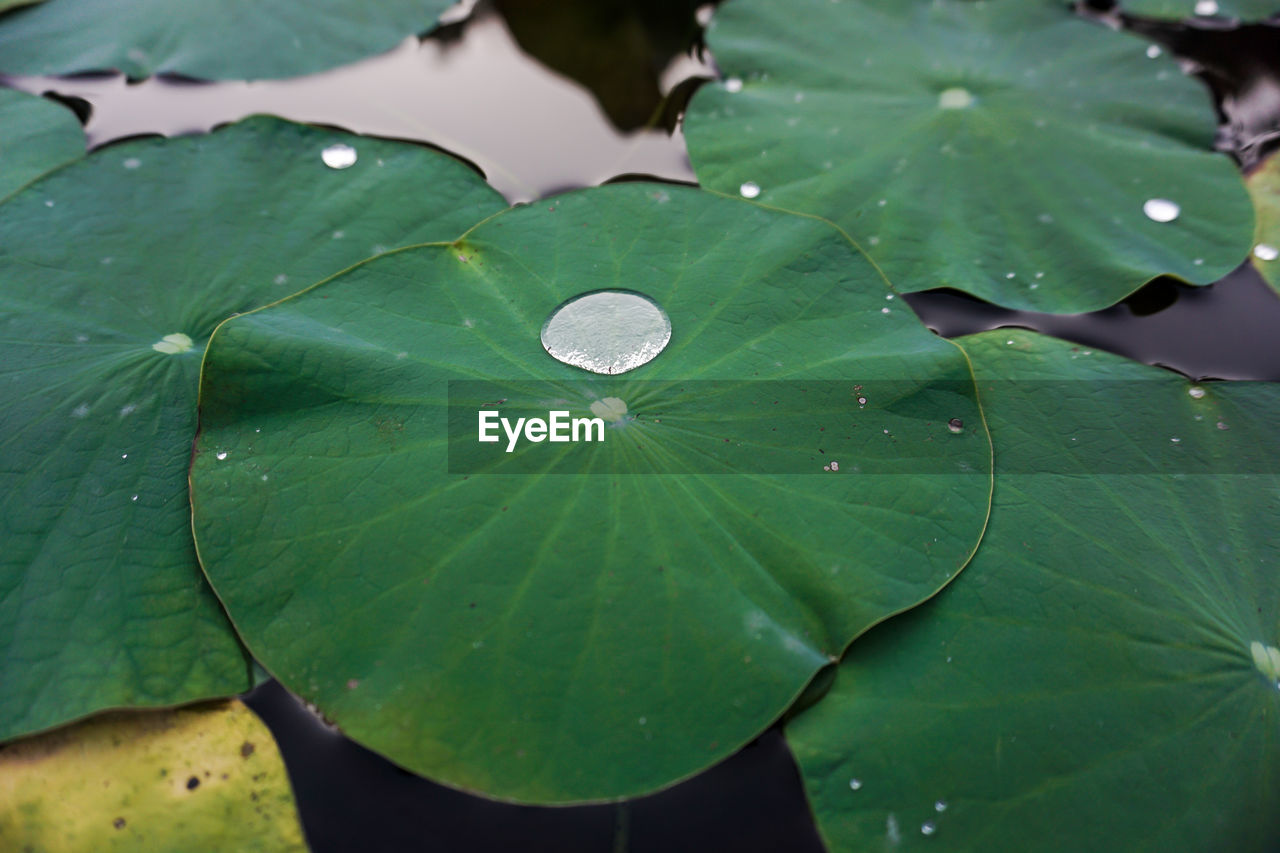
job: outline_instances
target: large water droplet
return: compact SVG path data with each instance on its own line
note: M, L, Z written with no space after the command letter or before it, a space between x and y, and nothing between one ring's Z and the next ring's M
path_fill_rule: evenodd
M748 181L740 184L740 195L745 198L749 199L753 199L759 196L761 192L761 187L755 181Z
M1159 198L1154 198L1146 201L1143 206L1143 210L1146 216L1156 222L1166 223L1177 219L1181 212L1178 204L1170 200Z
M944 89L939 95L938 103L939 109L963 109L971 107L975 101L974 96L966 89L959 87Z
M350 145L338 143L327 147L322 152L322 159L325 165L333 169L345 169L351 167L357 162L358 156L356 149Z
M1253 253L1256 258L1265 261L1273 261L1280 257L1280 249L1269 244L1259 243L1254 248Z
M192 339L187 335L183 333L176 333L164 336L161 340L152 345L153 350L166 354L178 354L189 351L193 345Z
M587 293L568 300L552 312L542 329L541 340L546 351L557 360L596 373L614 375L634 369L652 360L666 347L671 337L671 323L665 312L653 301L638 293L620 290L606 290Z

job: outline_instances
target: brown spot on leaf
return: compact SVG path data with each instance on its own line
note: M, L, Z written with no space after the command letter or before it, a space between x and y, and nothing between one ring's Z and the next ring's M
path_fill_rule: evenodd
M188 790L193 790L197 788L200 784L199 778L195 776L191 776L187 781L186 786Z
M121 817L117 817L113 822L114 828L118 830L122 829L126 826L126 822L125 818Z
M245 740L240 749L240 753L243 758L247 758L254 753L255 747L253 743Z

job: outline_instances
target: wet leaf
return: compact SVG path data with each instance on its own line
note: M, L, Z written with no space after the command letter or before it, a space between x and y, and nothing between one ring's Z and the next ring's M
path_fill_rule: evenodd
M82 156L86 150L84 133L74 114L55 102L0 87L0 199L7 197L43 174Z
M372 254L375 244L393 245L455 235L503 202L466 166L429 150L257 118L207 136L134 142L106 148L39 181L0 206L0 359L8 403L0 414L5 463L0 470L0 535L0 739L47 728L107 707L170 704L243 691L249 687L249 666L226 618L199 572L190 536L186 477L195 427L198 371L205 341L218 321L276 299ZM325 167L320 152L331 144L348 144L359 151L358 163L342 171Z
M0 848L15 851L156 851L230 850L275 853L306 850L285 768L269 731L246 706L234 701L178 710L111 713L4 747L0 752Z
M1280 12L1280 3L1275 0L1121 0L1120 5L1125 13L1161 18L1189 18L1214 15L1238 18L1248 21L1262 20Z
M64 74L95 70L117 70L135 79L165 72L206 79L249 79L290 77L321 71L391 49L406 38L432 29L440 12L452 4L447 0L384 0L375 4L354 0L311 0L303 5L289 0L260 0L248 8L235 0L205 0L199 3L177 4L160 0L49 0L0 18L0 74Z
M1280 292L1280 160L1273 155L1248 176L1247 182L1255 207L1257 219L1254 246L1251 257L1252 262L1267 282L1276 290Z
M936 599L872 632L850 649L831 693L797 719L788 730L823 835L832 849L872 849L897 837L902 849L943 849L1264 851L1280 840L1280 745L1276 738L1280 691L1270 649L1280 645L1280 545L1272 521L1280 507L1275 426L1280 415L1280 385L1261 383L1211 383L1196 387L1173 374L1027 332L1003 330L960 340L974 361L997 452L996 490L989 529L970 567ZM1141 442L1148 433L1162 438L1162 452Z
M570 194L495 217L458 243L389 254L276 306L224 323L213 340L202 381L201 430L192 477L198 548L207 573L256 657L287 686L314 702L350 736L420 774L507 800L572 803L645 793L705 768L758 735L855 636L876 621L928 597L960 569L979 537L988 507L990 449L962 353L926 331L836 230L824 223L685 188L624 184ZM565 300L603 287L639 291L670 317L670 343L653 359L622 375L590 373L550 357L539 338L544 323ZM558 408L601 421L599 442L524 443L512 451L478 441L478 411L544 418ZM609 325L606 311L566 353L589 353ZM946 427L951 416L971 425L959 435Z
M703 185L734 194L751 188L763 203L824 215L850 231L902 291L954 287L1008 307L1057 312L1086 311L1110 306L1160 273L1206 284L1231 271L1246 254L1253 220L1239 174L1227 156L1210 152L1216 120L1208 91L1182 74L1167 54L1148 59L1145 42L1078 18L1054 0L937 0L805 0L799 3L738 0L718 8L707 40L727 80L700 88L689 109L685 130L696 171Z

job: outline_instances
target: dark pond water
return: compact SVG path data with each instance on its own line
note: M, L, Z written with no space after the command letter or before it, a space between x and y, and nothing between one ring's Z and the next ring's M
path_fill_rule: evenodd
M411 39L389 54L320 75L284 82L210 84L174 79L128 81L113 75L10 79L8 85L58 98L78 109L94 147L141 134L199 133L256 112L437 146L472 162L512 201L532 200L572 188L640 175L687 183L694 181L678 126L679 113L698 84L714 75L714 62L700 51L700 24L712 6L681 0L660 4L629 0L482 0L456 8L446 24L423 40ZM493 803L417 778L332 731L273 681L250 693L248 701L273 730L284 753L309 840L316 851L450 850L815 851L822 848L809 817L796 768L776 727L711 771L654 796L619 806L536 808ZM933 330L949 337L1004 326L1022 326L1202 377L1280 379L1280 299L1247 264L1213 286L1197 288L1159 279L1113 308L1090 314L1059 316L1005 310L957 292L939 291L910 295L907 301ZM1222 121L1218 144L1247 169L1276 147L1280 131L1280 28L1165 25L1127 22L1186 59L1213 90Z

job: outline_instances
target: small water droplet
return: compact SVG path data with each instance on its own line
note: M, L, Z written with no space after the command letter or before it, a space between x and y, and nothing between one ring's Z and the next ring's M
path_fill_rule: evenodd
M126 453L125 453L121 455L121 459L124 460L128 458L128 454Z
M886 295L886 297L885 297L887 301L891 301L895 298L894 294L891 293Z
M936 832L936 825L931 821L926 821L921 826L920 830L923 835L930 836Z
M948 421L948 428L950 432L957 434L963 432L963 421L958 418L953 418Z
M1204 258L1197 258L1193 260L1193 265L1200 266L1204 264Z
M1280 249L1269 244L1259 243L1254 247L1253 252L1254 256L1260 260L1267 261L1273 261L1280 257Z
M135 494L131 496L131 501L132 501L136 502L139 498L139 496Z
M836 461L832 461L829 466L830 471L839 471L839 463Z
M277 285L282 285L286 284L288 280L288 276L283 273L274 276L273 283Z
M1173 437L1170 439L1171 443L1176 443L1174 444L1180 443L1181 439L1178 437Z
M178 354L189 351L193 345L192 339L187 335L183 333L173 333L165 336L159 341L152 345L152 349L163 354Z
M1015 278L1016 277L1016 273L1014 272L1010 272L1006 274L1006 279L1010 279L1011 280Z
M934 805L935 811L939 813L944 812L947 808L947 804L945 800L938 799Z
M1156 222L1163 223L1174 221L1179 217L1181 210L1178 204L1167 199L1159 198L1147 199L1143 206L1143 211L1147 217Z
M1157 58L1162 55L1162 49L1157 45L1152 44L1147 47L1146 52L1146 57L1153 59Z
M45 200L44 205L47 207L52 208L55 204L56 203L52 200Z
M858 396L857 401L861 407L865 406L867 402L867 398L864 396Z
M938 96L938 105L940 109L963 109L971 107L975 101L974 96L967 89L960 87L954 87L943 90Z
M747 199L753 199L759 196L761 192L761 188L756 182L750 181L740 184L740 195Z
M225 460L228 456L228 452L224 451L220 451L216 453L216 459L220 460Z
M1195 14L1199 16L1209 16L1216 15L1219 10L1218 3L1214 0L1197 0L1194 9Z
M878 200L877 205L880 207L885 207L887 204L887 199L882 198Z
M601 290L576 296L557 307L544 324L541 334L542 345L551 356L562 362L596 373L614 375L634 369L654 359L670 342L672 327L666 312L648 297L631 291Z
M142 161L139 158L131 157L126 159L121 163L125 169L132 170L136 170L142 165Z
M741 91L743 87L743 81L738 77L734 76L726 79L725 78L724 85L725 90L730 93L737 93Z
M1194 386L1188 390L1188 395L1195 399L1199 399L1204 397L1206 393L1202 387Z
M645 717L640 717L638 720L639 725L643 726L647 724L647 718Z
M849 782L850 789L855 791L859 790L862 786L862 781L856 778L852 778Z
M335 230L332 234L332 239L338 240L339 239L343 239L345 236L345 232L342 230Z
M346 144L339 143L326 147L322 152L322 159L325 165L333 169L339 170L349 168L357 162L358 154L355 148Z
M891 309L887 307L885 307L881 309L881 313L883 314L887 314L891 313Z

